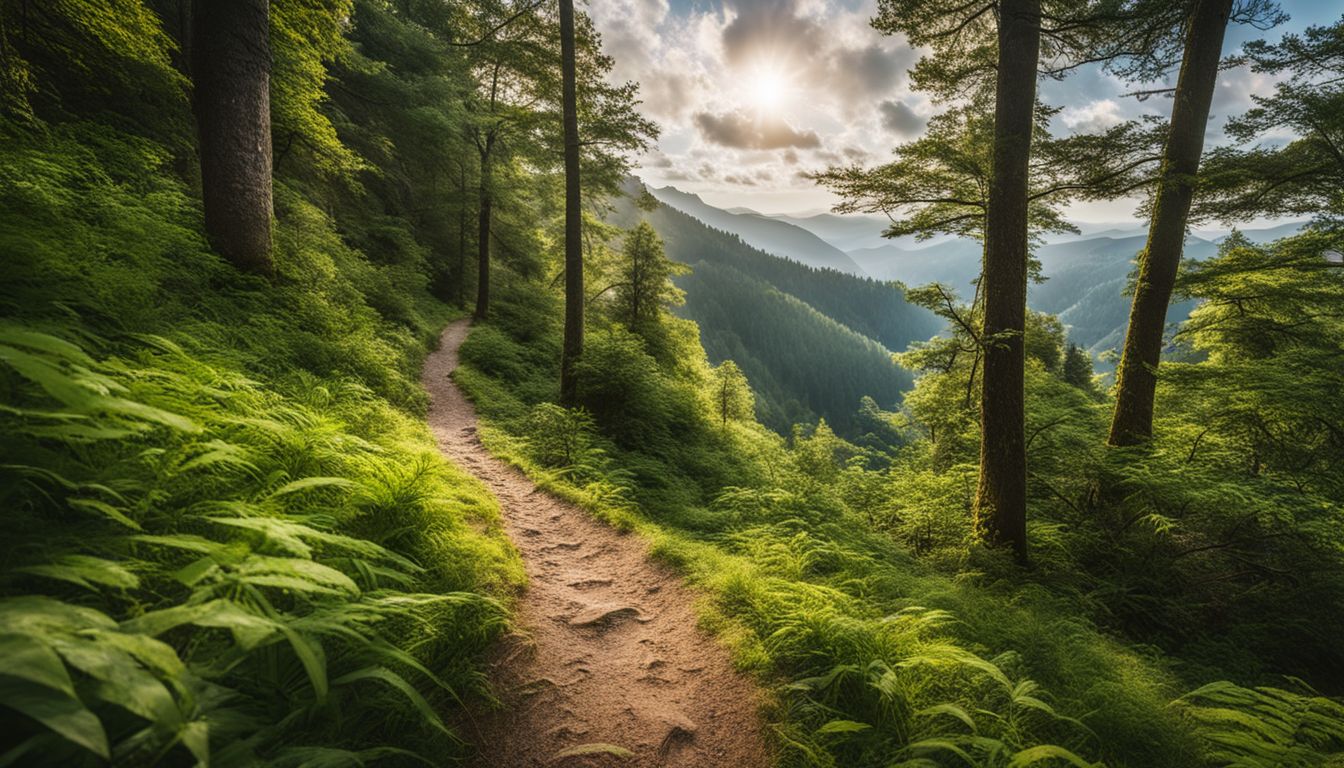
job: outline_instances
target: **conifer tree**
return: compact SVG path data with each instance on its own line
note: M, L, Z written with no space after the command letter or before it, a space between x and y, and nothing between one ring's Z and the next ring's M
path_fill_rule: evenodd
M642 220L625 238L619 278L615 291L620 318L635 331L639 332L657 319L663 308L683 302L683 293L672 284L670 278L674 275L689 273L689 268L671 261L666 256L661 239L650 224Z
M747 419L752 416L754 405L754 397L746 377L734 361L726 360L713 370L712 380L713 384L712 395L714 410L720 418L722 426L726 427L729 421Z

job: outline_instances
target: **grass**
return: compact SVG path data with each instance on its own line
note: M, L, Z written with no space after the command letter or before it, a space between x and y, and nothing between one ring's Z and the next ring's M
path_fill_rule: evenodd
M559 331L554 300L522 284L502 291L495 318L466 339L456 379L478 405L485 445L545 486L618 527L633 529L702 592L701 623L730 648L735 660L774 694L768 713L782 766L1096 765L1121 766L1331 766L1344 754L1339 703L1290 678L1284 686L1244 687L1225 681L1189 690L1191 673L1207 674L1199 663L1134 641L1095 621L1106 603L1069 581L1059 542L1077 534L1055 520L1035 519L1039 580L1027 578L992 553L937 543L958 533L898 530L889 525L892 508L931 511L938 526L957 518L964 466L933 473L912 462L894 467L875 514L871 476L845 461L852 449L821 427L782 439L751 421L719 422L709 399L713 379L691 324L665 317L661 332L638 340L594 312L584 360L603 360L579 386L584 410L561 413L555 405ZM916 555L925 537L936 546Z
M0 544L0 647L8 661L0 675L6 714L0 764L145 764L278 765L437 764L469 752L441 717L466 698L487 696L478 658L508 620L503 596L523 582L522 564L501 530L498 507L483 486L442 459L423 421L418 369L435 330L453 313L430 298L410 253L407 264L374 264L343 243L327 216L294 191L278 188L277 260L280 276L273 284L233 274L202 242L196 208L152 145L103 127L76 124L7 142L0 154L0 242L8 275L0 289L0 495L6 507L6 536Z
M590 431L588 458L564 467L542 461L549 436L537 433L535 410L556 395L548 386L553 330L506 310L495 324L478 326L464 346L457 380L475 401L486 424L480 434L490 450L519 466L541 484L619 527L633 528L648 539L655 555L673 564L703 593L702 622L730 647L738 665L753 672L775 695L769 716L784 765L971 765L1086 764L1101 758L1110 766L1198 765L1201 746L1188 722L1167 707L1181 689L1161 658L1107 637L1064 601L1040 589L1023 589L988 572L954 578L931 571L841 502L830 485L811 481L798 467L802 453L753 423L707 424L684 435L681 449L707 452L694 458L639 449ZM683 467L718 462L719 486Z

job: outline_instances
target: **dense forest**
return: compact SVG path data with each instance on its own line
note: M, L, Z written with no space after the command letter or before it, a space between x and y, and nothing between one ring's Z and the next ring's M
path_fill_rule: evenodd
M729 739L760 738L732 753L783 766L1337 766L1344 760L1344 442L1344 21L1277 34L1285 15L1270 0L878 0L871 27L919 47L911 81L946 108L882 164L834 165L809 177L840 195L842 210L889 215L889 236L962 236L984 248L975 286L897 286L776 259L629 190L629 172L660 130L640 109L638 84L619 80L589 11L568 0L0 0L0 489L6 533L0 552L0 765L502 765L499 738L530 743L553 765L720 765ZM1057 316L1026 308L1042 234L1069 230L1063 205L1139 194L1150 231L1135 264L1116 380L1103 386ZM1135 86L1170 80L1162 118L1060 134L1037 85L1088 65ZM1203 146L1217 75L1231 63L1274 77L1216 146ZM1305 216L1301 232L1264 243L1234 233L1199 261L1182 258L1187 229L1199 221L1240 222ZM427 384L464 392L475 407L453 439L480 454L450 461ZM685 591L697 619L641 640L642 607ZM565 588L619 590L620 603L547 603L539 596L568 552ZM599 520L611 538L594 547L541 513L541 497ZM630 705L619 718L575 727L585 696ZM648 569L628 585L600 556L623 545ZM547 631L603 644L605 659L568 658ZM575 677L505 680L546 656ZM746 710L760 727L726 734L712 720ZM1225 61L1225 29L1240 23L1257 33ZM449 379L429 381L428 355L462 362ZM660 641L704 662L667 670ZM502 494L493 456L508 462L517 493ZM472 316L461 348L437 346ZM1177 329L1167 327L1169 307L1191 308ZM625 739L646 720L654 739Z
M627 197L616 201L608 221L628 228L644 217L662 237L667 257L690 267L689 273L672 279L685 293L685 303L673 311L698 323L702 343L712 363L732 360L744 369L756 394L756 413L761 422L786 435L796 423L814 423L822 417L843 436L857 438L869 430L858 410L864 396L892 411L913 382L910 372L892 363L891 350L903 350L913 341L926 339L940 331L943 322L926 309L907 303L899 286L777 257L748 246L737 237L712 228L665 204L644 213L633 203L644 192L640 184L626 184Z

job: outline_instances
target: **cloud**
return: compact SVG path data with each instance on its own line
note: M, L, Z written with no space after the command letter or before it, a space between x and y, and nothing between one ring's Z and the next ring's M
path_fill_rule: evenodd
M1119 103L1113 99L1102 99L1093 101L1082 106L1065 108L1060 114L1060 118L1066 127L1072 131L1090 133L1098 133L1119 124L1126 119Z
M830 78L834 85L844 89L849 98L874 98L886 95L903 82L906 72L915 61L915 52L908 48L893 50L879 44L872 44L860 47L841 47L832 54L833 71Z
M724 177L724 181L728 183L747 186L756 186L757 184L756 180L741 174L731 174Z
M735 66L749 63L764 52L787 59L808 55L824 47L823 30L815 20L800 16L792 2L776 0L738 0L729 7L734 16L723 29L721 39L724 56L728 63Z
M909 138L921 132L924 128L926 121L903 101L897 100L883 101L879 106L882 127L894 135L904 138Z
M704 139L716 144L737 149L817 148L821 146L821 139L815 131L798 131L778 117L752 119L738 110L720 115L704 112L697 113L693 118Z

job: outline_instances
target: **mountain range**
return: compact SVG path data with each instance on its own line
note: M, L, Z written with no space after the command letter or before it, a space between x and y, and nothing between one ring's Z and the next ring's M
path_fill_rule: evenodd
M823 418L840 434L855 440L882 427L860 413L861 400L868 396L879 409L893 410L914 381L911 373L893 362L892 353L941 332L942 322L929 311L906 302L900 285L867 277L840 251L805 230L749 212L734 213L713 208L694 196L667 189L649 191L664 202L652 211L639 210L633 203L642 186L632 178L607 220L626 229L644 218L660 233L668 258L691 266L691 273L674 279L685 292L685 305L676 310L699 324L702 344L713 364L731 358L744 370L757 396L757 414L762 422L785 435L796 423L811 423ZM772 242L789 239L788 259L755 247L753 242ZM736 226L752 237L724 230L724 225ZM696 211L714 224L682 211L683 207Z
M736 236L756 248L806 264L913 286L940 281L968 298L980 269L981 245L974 241L948 237L921 242L909 237L890 239L881 237L889 222L876 216L823 214L764 214L745 208L717 209L693 194L666 187L650 190L662 203ZM1066 325L1071 341L1088 350L1101 370L1110 368L1096 356L1122 345L1130 300L1125 292L1136 255L1144 246L1147 228L1141 221L1075 224L1080 232L1050 235L1035 251L1044 281L1029 286L1028 302L1033 309L1057 314ZM1186 239L1185 258L1200 260L1213 256L1227 233L1220 231L1192 232ZM1295 233L1302 223L1294 222L1240 232L1254 242L1266 242ZM1168 311L1168 323L1183 321L1195 305L1191 302L1175 302Z
M832 269L853 275L867 276L865 272L842 250L815 233L784 220L778 220L746 209L724 210L708 205L698 196L669 187L647 189L661 203L688 215L713 228L729 232L741 238L745 243L764 252L815 267Z

